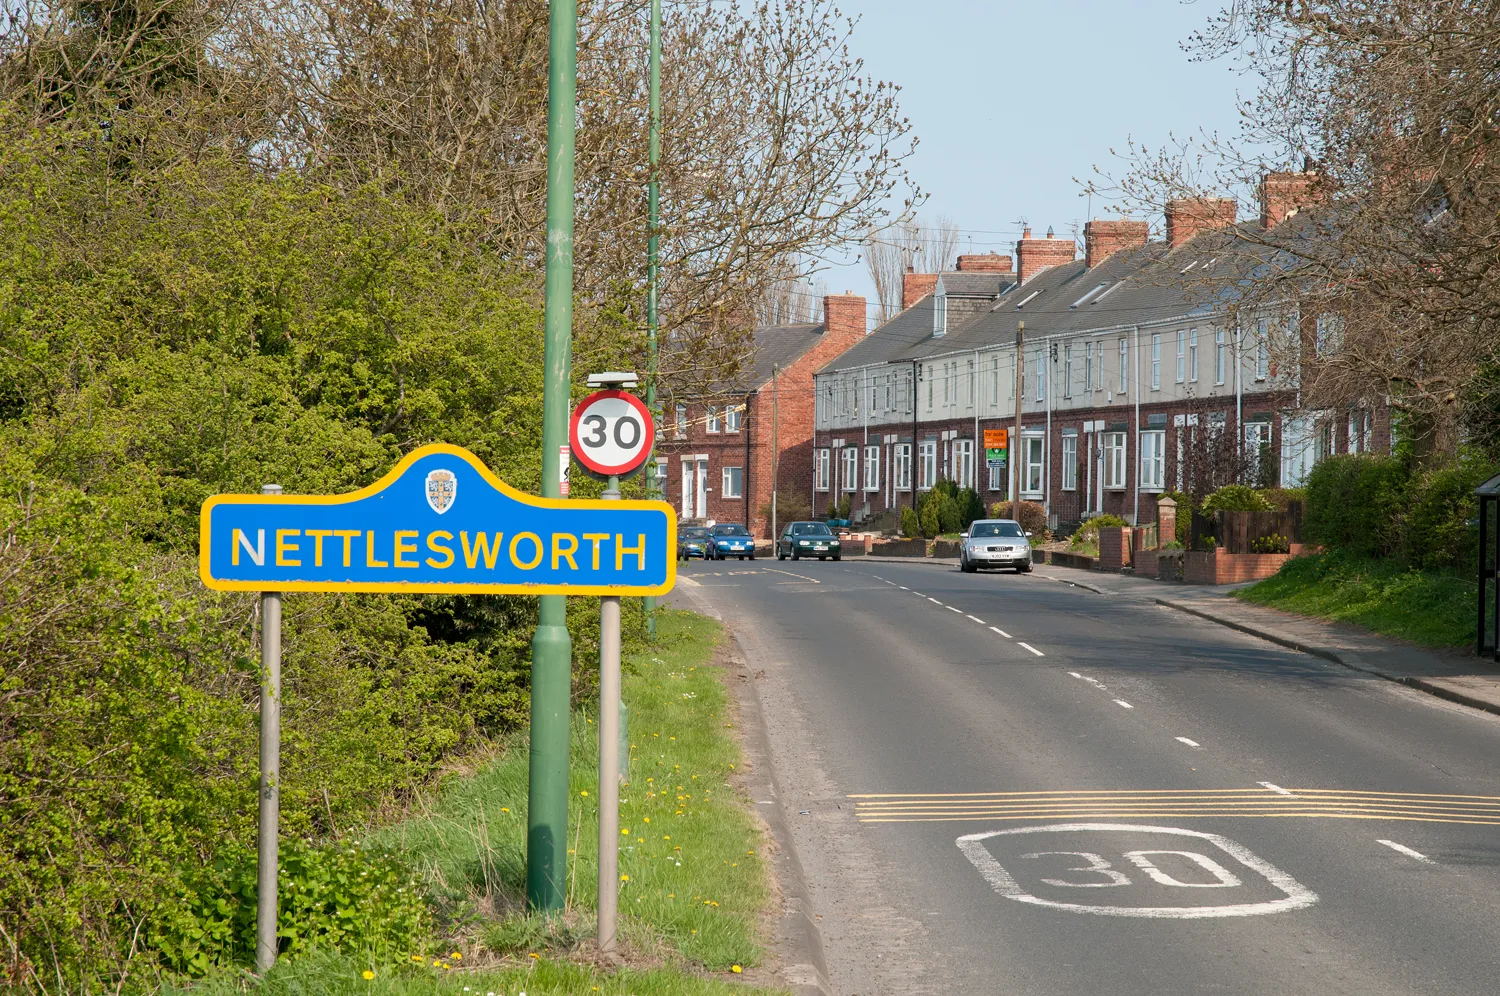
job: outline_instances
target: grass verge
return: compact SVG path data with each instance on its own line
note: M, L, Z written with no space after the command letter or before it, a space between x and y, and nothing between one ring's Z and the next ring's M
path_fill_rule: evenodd
M1471 647L1475 638L1477 593L1475 577L1452 571L1423 571L1410 568L1397 561L1358 558L1335 552L1289 559L1276 575L1235 593L1235 597L1253 603L1356 625L1415 644L1444 649Z

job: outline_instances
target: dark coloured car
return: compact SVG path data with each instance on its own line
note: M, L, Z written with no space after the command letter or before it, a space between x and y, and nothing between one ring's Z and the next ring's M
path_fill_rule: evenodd
M722 523L710 527L709 557L722 560L732 557L755 560L755 547L753 538L744 525L732 523Z
M841 543L825 522L815 521L802 521L787 524L777 542L777 556L780 561L789 557L794 560L814 556L821 560L831 558L836 561L841 560Z
M677 554L679 560L686 560L695 557L709 559L709 531L706 527L696 526L685 526L678 529Z

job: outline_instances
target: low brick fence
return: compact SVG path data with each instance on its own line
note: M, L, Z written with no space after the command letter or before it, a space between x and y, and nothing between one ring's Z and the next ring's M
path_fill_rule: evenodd
M933 542L931 556L935 558L946 558L955 559L960 556L961 541L940 539Z
M1103 527L1099 529L1099 551L1098 566L1100 570L1117 571L1131 565L1131 552L1132 528L1128 527Z
M905 557L922 558L926 556L926 541L919 538L909 538L877 541L871 544L868 553L873 556Z
M1213 551L1190 551L1185 554L1182 580L1192 584L1222 585L1262 579L1274 575L1289 558L1291 554L1232 554L1221 548Z
M1045 560L1036 560L1048 564L1087 570L1095 570L1098 565L1098 559L1087 555L1057 551L1034 551L1034 557L1045 555Z

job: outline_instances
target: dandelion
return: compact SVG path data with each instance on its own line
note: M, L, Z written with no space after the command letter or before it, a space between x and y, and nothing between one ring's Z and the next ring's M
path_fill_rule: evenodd
M528 953L528 957L535 960L540 960L539 954L534 952Z
M374 971L368 970L363 971L362 976L366 981L372 980L376 977Z
M452 952L450 957L455 960L461 960L462 956L459 951Z
M432 963L432 967L437 968L442 968L442 962L435 959Z
M671 840L671 839L670 835L664 835L662 840Z
M738 974L742 973L742 966L738 964L734 964L730 967L732 972Z
M590 793L586 790L582 790L579 794L583 797L587 797Z
M630 879L628 874L620 874L620 882L628 882Z
M646 823L650 823L650 818L648 817L643 817L643 822Z
M425 957L420 955L411 955L411 961L419 963L425 961Z
M511 811L506 807L501 807L500 812L504 813L508 813Z
M631 830L627 827L622 828L620 832L622 836L629 836Z

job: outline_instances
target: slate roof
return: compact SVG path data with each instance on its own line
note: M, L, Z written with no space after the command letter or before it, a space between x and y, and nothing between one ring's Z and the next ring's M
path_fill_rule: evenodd
M754 334L754 351L753 366L750 372L754 381L747 386L754 388L771 379L773 365L784 370L820 341L823 333L823 326L818 324L794 324L777 326L764 326L757 328Z

